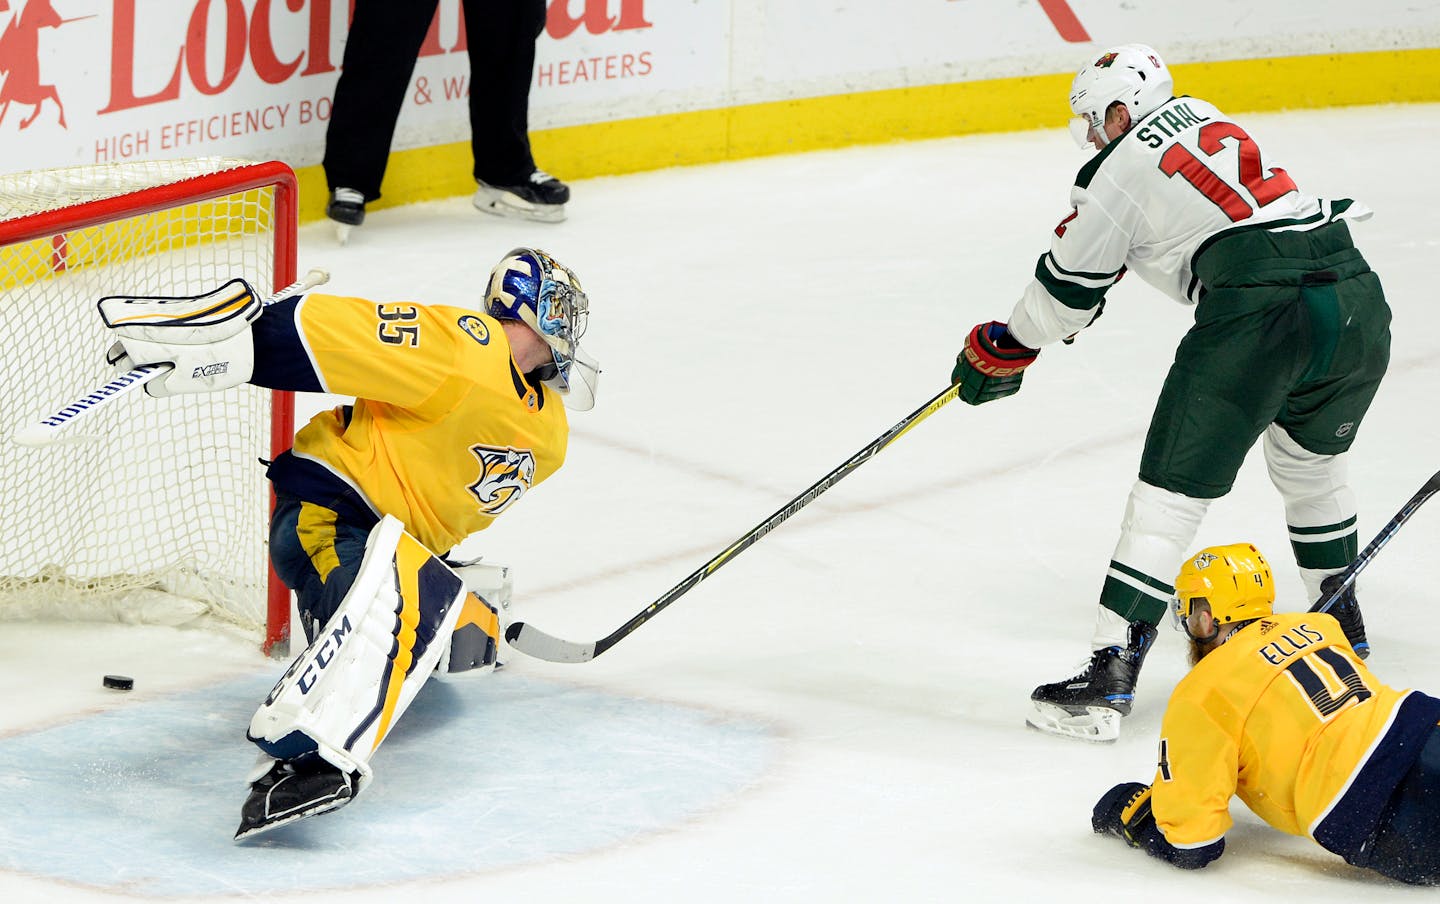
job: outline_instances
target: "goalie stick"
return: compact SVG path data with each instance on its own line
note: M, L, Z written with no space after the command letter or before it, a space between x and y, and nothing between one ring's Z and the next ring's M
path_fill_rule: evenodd
M1314 604L1309 611L1323 613L1328 612L1354 583L1359 574L1398 531L1401 526L1413 516L1423 503L1440 490L1440 471L1429 478L1343 572L1343 579L1330 595Z
M703 565L610 634L592 643L582 643L563 640L522 622L514 622L506 629L506 639L514 649L529 656L553 662L576 663L588 661L605 652L731 560L930 415L958 397L959 384L949 387L903 419Z
M107 405L115 399L143 386L170 370L170 364L149 364L137 367L117 377L41 419L18 428L11 436L12 441L20 445L32 447L46 446L68 441L82 441L95 438L84 435L66 435L66 431L77 420ZM266 305L323 284L329 280L329 272L320 268L312 268L298 281L274 293L263 301Z

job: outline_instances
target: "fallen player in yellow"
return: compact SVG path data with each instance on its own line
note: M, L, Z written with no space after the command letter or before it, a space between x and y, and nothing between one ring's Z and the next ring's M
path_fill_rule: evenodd
M1440 885L1440 699L1415 690L1397 690L1381 683L1356 656L1336 619L1322 612L1273 613L1274 587L1268 563L1253 545L1207 547L1185 563L1176 580L1175 617L1190 639L1192 668L1174 689L1162 722L1158 767L1153 784L1123 783L1109 790L1095 806L1091 825L1186 870L1203 867L1221 855L1231 820L1227 806L1234 795L1275 829L1309 838L1349 862L1406 883Z

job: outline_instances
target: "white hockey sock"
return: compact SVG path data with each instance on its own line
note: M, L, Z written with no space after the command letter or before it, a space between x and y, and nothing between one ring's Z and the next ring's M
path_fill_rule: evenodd
M1096 624L1091 643L1092 651L1099 650L1112 646L1124 647L1128 642L1128 631L1130 622L1114 611L1104 606L1097 606Z
M1264 454L1271 480L1283 498L1291 543L1305 588L1307 601L1312 603L1319 598L1321 581L1328 575L1343 569L1357 552L1357 507L1355 494L1348 484L1347 454L1323 455L1305 450L1277 425L1271 424L1264 436Z
M1164 618L1173 596L1173 580L1207 510L1210 500L1190 497L1137 480L1129 498L1119 537L1101 591L1100 606L1115 613L1119 624L1141 619L1154 623ZM1094 640L1097 649L1115 642L1110 619L1101 619Z

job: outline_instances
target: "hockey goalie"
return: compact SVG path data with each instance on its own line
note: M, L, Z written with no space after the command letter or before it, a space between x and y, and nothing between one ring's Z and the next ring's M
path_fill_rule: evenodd
M563 464L569 431L565 408L591 408L600 369L578 346L588 319L588 300L575 275L543 251L523 247L508 253L492 271L481 309L389 302L311 292L261 302L241 279L205 296L182 298L113 297L100 300L100 313L116 339L108 358L121 369L157 363L171 368L144 387L151 396L220 391L247 382L267 388L353 395L355 402L315 416L268 469L278 500L271 523L270 554L278 576L294 591L308 647L295 659L255 713L246 736L261 750L235 837L241 840L350 803L372 779L371 758L431 675L476 674L495 666L509 591L508 571L498 565L450 562L440 554L489 524Z

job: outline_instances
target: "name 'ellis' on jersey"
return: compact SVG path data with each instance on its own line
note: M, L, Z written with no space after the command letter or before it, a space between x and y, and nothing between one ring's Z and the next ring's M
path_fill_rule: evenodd
M1440 718L1440 701L1414 690L1398 690L1380 682L1353 653L1337 620L1325 613L1276 613L1241 629L1197 664L1175 687L1164 716L1152 803L1158 827L1172 846L1192 849L1216 842L1232 826L1228 802L1233 794L1273 827L1289 833L1310 837L1337 854L1348 855L1365 841L1399 780Z
M277 458L269 473L278 491L359 517L393 514L426 547L441 554L479 530L563 464L569 426L558 394L518 373L501 322L471 309L386 302L313 293L272 306L255 326L268 334L257 346L257 384L356 396L355 403L319 413L297 434L293 450Z
M1286 170L1264 155L1254 137L1208 102L1182 95L1157 108L1093 156L1079 172L1070 195L1072 210L1055 228L1050 251L1040 258L1035 274L1008 323L1017 340L1035 349L1082 329L1094 319L1107 291L1128 268L1176 301L1195 304L1204 291L1193 271L1193 260L1214 238L1244 228L1309 230L1336 219L1366 219L1371 211L1349 200L1326 202L1302 191Z

